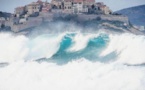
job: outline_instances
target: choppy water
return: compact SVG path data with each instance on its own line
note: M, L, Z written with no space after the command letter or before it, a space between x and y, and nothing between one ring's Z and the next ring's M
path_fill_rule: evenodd
M143 64L145 63L145 36L138 36L130 34L126 34L116 35L104 33L72 33L66 32L68 33L54 34L47 34L39 35L32 39L25 36L14 36L10 34L2 33L0 35L0 90L145 90L145 68Z

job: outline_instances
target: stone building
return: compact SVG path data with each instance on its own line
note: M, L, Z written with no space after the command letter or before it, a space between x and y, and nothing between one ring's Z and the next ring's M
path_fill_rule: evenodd
M82 13L83 12L83 8L84 4L83 0L74 0L73 5L73 13L77 13L75 14Z
M17 17L19 17L24 14L25 14L25 7L19 7L15 8L15 13Z
M102 12L103 10L103 14L107 15L112 13L112 11L110 10L108 6L104 5L100 6L99 8Z
M95 4L95 0L84 0L84 5L86 6L90 6Z
M54 9L62 9L64 7L62 5L63 1L61 0L52 0L51 2L53 10Z
M73 0L64 0L64 4L63 2L64 6L64 12L67 13L72 13L73 11Z
M100 6L104 5L104 3L102 2L98 2L94 4L99 7Z
M43 5L44 1L43 3L41 0L38 0L36 3L40 5Z
M51 4L45 4L47 5L43 5L42 10L41 12L45 12L46 13L51 11Z
M30 15L36 12L40 12L42 5L39 4L35 2L32 3L26 6L27 14Z

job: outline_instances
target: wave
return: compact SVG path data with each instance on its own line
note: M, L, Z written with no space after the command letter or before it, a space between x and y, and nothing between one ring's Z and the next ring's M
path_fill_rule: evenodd
M54 90L69 90L67 89L74 90L124 90L144 90L145 78L145 68L141 67L128 67L121 64L112 63L108 64L101 63L97 62L91 62L85 59L78 59L78 60L70 62L67 64L62 66L51 63L42 62L41 64L34 62L15 62L6 67L2 68L0 68L0 90L41 90L39 89L45 90L49 90L47 89Z
M8 63L20 60L26 61L30 61L37 60L43 58L48 61L63 62L67 63L70 61L77 59L84 58L93 61L107 62L114 61L119 63L132 64L140 64L145 63L144 55L145 47L144 49L145 43L145 37L143 36L138 36L130 34L125 34L117 35L102 33L93 34L87 33L70 33L66 32L68 33L56 34L46 34L38 36L32 39L26 37L22 35L20 36L14 36L10 34L3 34L5 33L0 34L0 43L1 41L0 48L1 52L0 57L0 61L1 63L5 62L9 62Z
M110 53L113 52L115 52L117 56L116 61L119 63L134 64L141 64L145 63L145 52L144 54L145 48L144 49L145 43L145 36L136 35L128 34L123 34L121 35L111 35L110 38L111 39L108 46L101 54L101 56L105 56Z
M144 60L145 55L144 50L145 52L145 36L140 36L129 34L122 34L118 35L103 33L98 33L94 34L90 33L67 32L60 34L46 34L40 35L34 38L29 38L23 35L15 36L11 34L4 33L0 33L0 90L44 90L88 90L144 90L145 86L145 66L144 68L145 58ZM37 63L38 59L40 60L43 59L41 63Z

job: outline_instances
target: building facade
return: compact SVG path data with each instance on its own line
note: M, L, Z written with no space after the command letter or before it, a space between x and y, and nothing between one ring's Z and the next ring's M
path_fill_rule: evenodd
M62 5L63 1L61 0L52 0L51 2L53 10L54 9L62 9L64 7Z
M72 13L73 11L73 0L64 0L64 4L63 2L64 6L64 12L67 13Z
M27 14L30 15L36 12L40 12L41 6L43 6L35 2L32 3L26 6Z
M15 8L15 13L17 17L21 17L20 16L25 14L25 7L19 7Z
M78 14L83 12L84 1L82 0L74 0L73 5L73 13Z

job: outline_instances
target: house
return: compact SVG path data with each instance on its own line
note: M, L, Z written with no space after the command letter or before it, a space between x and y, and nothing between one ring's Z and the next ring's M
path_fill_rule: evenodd
M45 4L44 6L43 4L42 11L40 12L45 12L46 13L51 11L51 4Z
M15 13L17 16L18 17L19 17L24 14L25 14L25 7L18 7L16 8L15 9Z
M99 9L104 12L102 13L106 15L113 13L112 12L109 8L109 7L105 5L101 5L100 7L99 5Z
M95 0L84 0L84 5L86 6L90 6L95 4Z
M104 5L104 3L102 2L98 2L94 4L99 7L100 6Z
M53 10L54 9L62 9L62 2L64 1L60 0L52 0L51 2Z
M64 4L63 2L64 6L64 12L67 13L72 13L73 11L73 0L64 0Z
M89 10L87 5L83 5L83 8L82 13L88 13L88 9Z
M37 12L40 12L42 5L41 5L36 2L34 2L26 6L27 14L30 15Z
M73 13L78 14L83 12L84 1L82 0L74 0L73 5Z
M41 0L38 0L36 3L40 5L43 5L44 1L43 3Z

